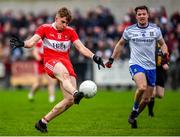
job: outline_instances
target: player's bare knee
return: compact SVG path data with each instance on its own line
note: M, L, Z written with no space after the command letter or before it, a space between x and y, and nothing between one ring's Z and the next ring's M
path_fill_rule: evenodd
M142 85L137 89L141 92L143 92L147 90L147 86L146 85Z
M58 78L63 85L67 82L67 80L71 79L70 78L70 75L68 73L64 73L62 74L61 74L59 78Z
M57 79L61 82L63 83L64 81L70 79L70 77L69 73L65 72L61 72L63 73L55 74L54 74Z
M65 80L70 79L70 77L69 73L63 73L62 76L63 80Z

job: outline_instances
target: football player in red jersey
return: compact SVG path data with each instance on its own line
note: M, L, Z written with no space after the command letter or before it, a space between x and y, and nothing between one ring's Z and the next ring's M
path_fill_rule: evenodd
M34 96L36 92L39 88L42 82L42 80L44 75L47 80L48 84L49 100L50 104L51 103L55 101L55 86L56 82L55 79L52 78L45 73L43 62L43 49L42 40L40 40L36 45L33 50L33 55L36 61L36 70L35 68L36 80L34 84L33 84L29 92L28 97L29 100L32 101L34 100Z
M10 41L11 48L12 47L21 47L30 48L34 46L41 39L43 40L44 58L44 64L46 72L52 77L53 77L59 80L62 93L64 98L59 103L55 105L53 109L35 124L35 128L40 131L43 132L47 132L47 123L62 113L74 104L79 104L80 100L84 97L83 93L78 91L77 89L76 82L76 75L70 60L69 55L71 44L72 43L79 52L83 55L87 57L92 59L94 62L98 64L100 70L100 66L105 67L102 58L94 54L87 48L84 45L80 40L76 32L73 28L69 27L68 25L72 18L70 10L65 7L59 9L55 17L55 22L51 24L44 24L39 27L31 38L25 41L20 40L18 37L13 37Z

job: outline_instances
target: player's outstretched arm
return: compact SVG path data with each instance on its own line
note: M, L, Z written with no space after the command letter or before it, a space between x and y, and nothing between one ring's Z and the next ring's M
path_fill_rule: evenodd
M80 53L89 58L93 59L94 62L98 64L98 68L100 69L100 65L101 66L105 68L105 66L101 57L98 56L93 53L87 48L85 47L83 43L79 40L77 40L72 44L74 44L76 48Z
M109 59L107 63L105 64L107 68L111 68L114 61L114 59L116 59L120 57L120 54L122 50L125 43L125 41L122 37L118 42L115 47L112 55Z
M30 48L34 46L41 38L39 35L36 34L34 35L29 39L25 41L21 40L20 38L14 35L15 36L11 36L13 37L10 39L10 45L12 48L16 48L21 47Z
M36 34L31 37L31 38L24 41L25 45L24 47L27 48L31 48L36 45L41 38L39 35Z

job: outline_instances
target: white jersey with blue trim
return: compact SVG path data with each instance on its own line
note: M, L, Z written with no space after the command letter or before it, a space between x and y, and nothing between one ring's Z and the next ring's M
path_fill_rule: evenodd
M131 52L129 63L130 67L132 65L138 65L148 70L157 68L156 67L155 57L155 53L156 41L161 39L162 38L162 34L160 29L157 25L150 23L149 23L147 27L143 28L139 27L137 24L127 27L123 33L123 39L124 39L129 42L129 44Z

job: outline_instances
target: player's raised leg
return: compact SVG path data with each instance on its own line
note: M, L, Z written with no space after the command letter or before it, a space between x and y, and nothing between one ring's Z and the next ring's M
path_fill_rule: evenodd
M63 87L65 91L72 95L73 95L74 99L74 103L77 104L79 104L81 99L83 98L83 94L82 92L78 92L77 88L73 86L71 80L69 78L70 76L68 71L65 66L61 63L60 62L55 65L54 74L55 75L57 79L59 79L62 84ZM61 68L62 68L62 69L58 69ZM63 69L63 71L61 70ZM75 80L76 82L76 79Z
M63 94L63 98L64 97L62 101L61 100L58 104L57 103L54 107L45 117L46 120L50 121L55 118L55 117L59 115L65 111L71 106L73 105L74 101L74 100L73 96L66 91L63 87L62 84L60 84L61 90ZM76 80L75 82L75 78L71 76L71 80L74 84L75 87Z
M77 91L76 88L76 78L74 76L70 76L69 72L63 64L59 62L59 63L56 64L53 70L54 74L59 81L60 81L60 85L63 95L63 100L59 102L59 103L55 105L51 111L35 124L36 129L40 130L42 132L47 132L47 123L54 119L56 117L61 114L65 111L75 103L74 97L74 93L78 92ZM81 99L83 97L82 95Z

